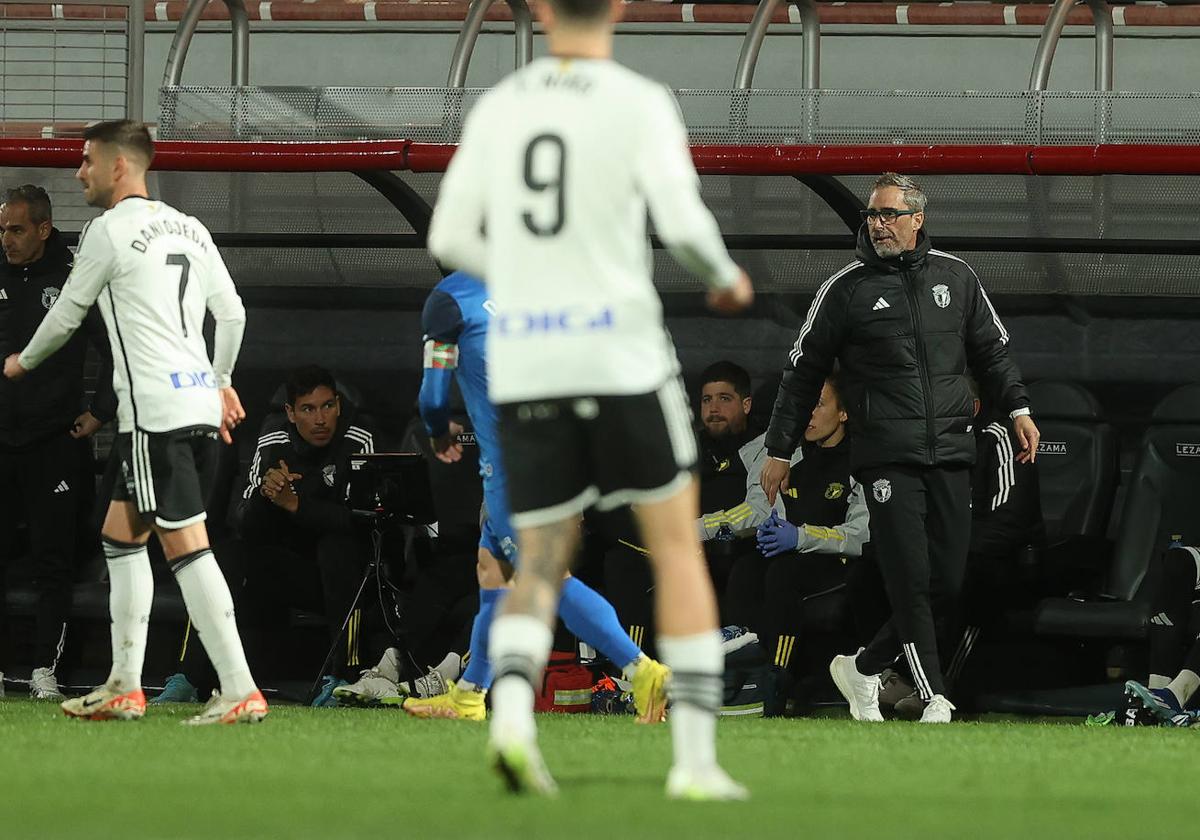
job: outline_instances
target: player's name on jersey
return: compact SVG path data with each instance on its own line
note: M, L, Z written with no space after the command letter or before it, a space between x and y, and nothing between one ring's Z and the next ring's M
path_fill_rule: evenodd
M593 86L593 80L572 74L562 74L557 69L542 76L541 83L545 88L585 94L589 92Z
M148 224L139 231L139 237L130 242L130 247L144 254L148 249L148 243L164 235L172 235L184 237L199 245L203 251L207 252L207 240L201 236L198 230L187 224L175 220L163 219Z

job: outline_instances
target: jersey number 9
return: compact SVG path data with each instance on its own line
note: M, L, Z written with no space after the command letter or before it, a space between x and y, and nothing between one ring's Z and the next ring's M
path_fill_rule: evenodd
M523 222L528 230L536 236L543 237L555 236L561 232L565 223L565 180L566 150L564 140L556 134L541 134L532 139L526 149L524 159L524 181L528 188L535 193L545 193L552 190L554 203L554 216L548 224L534 217L533 213L527 210L522 215Z

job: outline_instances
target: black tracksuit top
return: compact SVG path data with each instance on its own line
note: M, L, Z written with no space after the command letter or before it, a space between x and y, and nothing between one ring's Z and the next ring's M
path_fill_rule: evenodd
M969 369L981 384L985 401L1009 413L1030 404L1018 370L1008 355L1008 336L973 270L957 257L933 249L923 229L914 249L887 260L878 256L864 226L858 235L857 260L831 277L818 290L788 361L765 441L773 457L788 458L800 440L824 382L837 359L841 366L841 401L848 414L852 469L900 464L936 467L968 466L975 461L975 440L971 430L973 398L965 375Z
M90 406L91 413L102 421L110 421L116 414L116 398L113 391L111 349L101 316L93 306L80 329L55 353L16 383L0 375L0 445L20 447L69 431L74 420L84 408L83 371L87 341L91 341L101 357L96 393ZM41 259L27 265L13 266L0 258L0 359L24 349L60 293L71 271L73 257L58 230L53 228Z

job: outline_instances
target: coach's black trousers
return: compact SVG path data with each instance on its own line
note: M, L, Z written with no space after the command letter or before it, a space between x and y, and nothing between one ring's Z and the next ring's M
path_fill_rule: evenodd
M857 659L858 670L865 674L877 674L903 654L908 662L922 699L946 693L937 648L936 619L953 628L964 577L971 527L970 469L949 469L893 466L859 470L857 478L864 485L870 517L871 540L892 608L892 616Z
M28 528L32 578L36 596L34 667L56 667L64 643L76 566L76 544L81 525L81 505L92 499L92 491L84 484L94 479L84 467L89 457L88 442L71 438L65 431L61 434L20 448L0 447L0 507L4 520L0 527L0 671L8 664L5 578L10 559L15 559L15 532L17 521L25 520Z

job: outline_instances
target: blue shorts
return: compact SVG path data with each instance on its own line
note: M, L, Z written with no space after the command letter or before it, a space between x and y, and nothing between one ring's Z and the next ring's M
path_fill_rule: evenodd
M481 457L481 471L483 478L484 502L487 516L481 524L480 547L486 549L495 557L516 565L518 550L517 552L516 534L511 524L504 474L492 464L492 469L486 469L487 464Z

